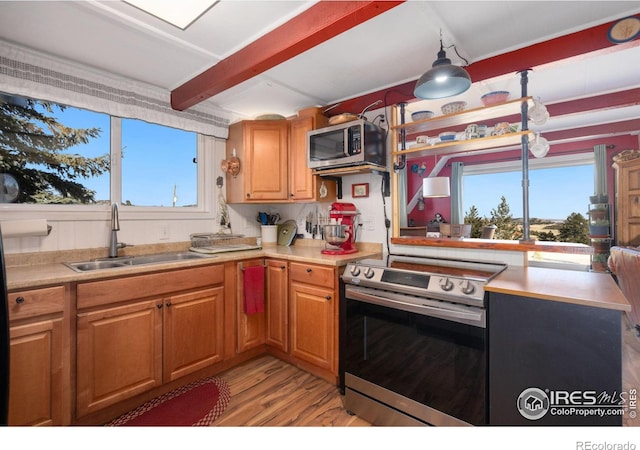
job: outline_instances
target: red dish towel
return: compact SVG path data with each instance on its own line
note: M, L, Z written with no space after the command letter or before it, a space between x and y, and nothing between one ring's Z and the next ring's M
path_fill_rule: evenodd
M244 312L249 315L251 314L262 313L264 310L264 266L251 266L244 269L243 279L244 295Z

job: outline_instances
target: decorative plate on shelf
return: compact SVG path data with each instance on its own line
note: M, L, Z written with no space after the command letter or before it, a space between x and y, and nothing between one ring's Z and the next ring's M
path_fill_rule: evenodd
M611 26L608 32L608 38L610 42L617 44L631 41L640 36L640 18L633 16L621 19Z

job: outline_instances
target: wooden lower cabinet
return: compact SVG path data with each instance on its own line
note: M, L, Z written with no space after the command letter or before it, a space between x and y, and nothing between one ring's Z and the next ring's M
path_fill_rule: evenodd
M174 380L190 373L223 360L224 336L222 323L223 317L224 288L220 286L211 289L173 296L165 303L164 314L164 365L163 378L165 382Z
M288 285L288 263L284 260L267 260L266 265L266 343L270 346L278 349L284 352L288 352L289 348Z
M336 289L337 283L337 274L335 268L310 264L290 263L290 272L289 302L290 310L290 334L291 356L308 362L333 374L337 374L337 331L338 297Z
M237 353L241 353L261 345L265 344L265 312L250 314L246 314L244 308L244 297L245 293L244 284L244 269L258 266L263 269L265 263L263 258L260 259L250 260L239 262L237 266L237 282L236 319Z
M77 334L76 417L83 417L223 360L224 268L220 265L84 283L77 286Z
M158 298L150 300L77 314L77 416L83 416L161 385L162 381L162 318L163 298Z
M13 426L30 425L68 425L69 397L69 382L70 364L68 348L65 344L64 313L66 307L64 286L8 293L10 329L10 371L9 386L10 390L8 424Z

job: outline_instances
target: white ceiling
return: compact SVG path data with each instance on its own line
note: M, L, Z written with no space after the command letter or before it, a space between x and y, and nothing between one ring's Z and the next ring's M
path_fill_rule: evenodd
M430 67L436 57L441 31L445 47L454 44L461 55L472 63L564 35L640 13L640 4L636 1L416 1L406 2L255 77L205 100L230 113L233 120L272 112L288 116L305 107L329 105L415 80ZM11 42L163 88L171 91L313 5L316 1L221 0L183 31L122 1L0 1L0 38ZM621 51L533 70L529 76L529 93L548 104L604 93L640 87L640 45L633 45ZM476 83L460 99L466 99L471 107L480 105L479 96L491 90L509 90L514 98L520 95L520 77L510 72L504 76ZM573 117L574 122L590 123L640 117L640 105L615 110L606 118ZM437 111L447 100L411 103L410 110L427 109ZM450 48L446 54L455 64L464 64ZM559 119L546 125L551 128L568 126Z

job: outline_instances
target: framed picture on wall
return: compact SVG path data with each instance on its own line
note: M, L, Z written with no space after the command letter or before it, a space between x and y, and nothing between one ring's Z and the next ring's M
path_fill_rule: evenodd
M352 196L353 198L357 198L368 197L369 195L369 183L363 183L361 184L353 184L352 187Z

